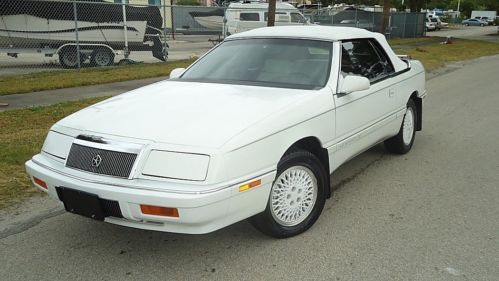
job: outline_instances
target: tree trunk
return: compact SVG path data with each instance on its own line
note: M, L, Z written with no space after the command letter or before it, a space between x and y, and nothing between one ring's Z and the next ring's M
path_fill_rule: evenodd
M276 0L269 0L268 3L269 3L268 8L268 13L267 26L274 26L275 24L275 18L276 4Z
M384 0L383 3L383 15L382 24L380 32L383 34L386 34L389 23L390 11L390 0Z

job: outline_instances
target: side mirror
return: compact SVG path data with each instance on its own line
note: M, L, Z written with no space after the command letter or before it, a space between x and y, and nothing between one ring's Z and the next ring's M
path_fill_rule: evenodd
M358 91L368 90L370 87L370 83L368 79L368 78L362 76L348 75L343 79L343 81L340 92L339 93L343 95L349 94L353 92Z
M169 79L170 77L170 79L174 79L179 77L183 74L186 69L184 68L175 68L177 69L173 69L170 73Z

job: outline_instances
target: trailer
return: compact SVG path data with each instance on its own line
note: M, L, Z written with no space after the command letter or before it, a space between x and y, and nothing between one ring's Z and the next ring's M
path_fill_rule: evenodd
M126 58L131 51L151 51L153 57L166 62L168 45L165 40L163 29L163 19L158 7L138 7L111 3L100 0L69 2L39 1L29 0L5 0L0 2L0 53L6 53L12 57L27 53L36 53L47 56L58 55L60 64L68 68L73 68L88 60L94 66L105 66L114 64L115 55L124 54Z

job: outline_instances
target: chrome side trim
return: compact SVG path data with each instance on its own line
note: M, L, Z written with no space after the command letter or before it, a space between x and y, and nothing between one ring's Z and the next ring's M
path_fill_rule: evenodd
M142 187L133 186L106 182L97 180L91 180L68 174L62 172L58 170L41 163L32 157L31 161L41 167L63 176L88 183L105 185L124 188L144 190L162 192L166 193L183 194L191 194L189 195L198 194L208 194L220 191L231 187L236 186L249 181L254 178L263 177L275 172L276 172L276 169L271 170L264 173L252 177L248 179L238 181L233 183L227 184L207 190L199 191L183 191L160 188Z

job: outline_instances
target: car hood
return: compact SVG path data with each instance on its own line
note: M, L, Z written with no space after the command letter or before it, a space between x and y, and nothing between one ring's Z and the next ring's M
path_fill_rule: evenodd
M304 90L237 85L193 82L163 81L109 99L75 113L58 122L58 125L96 134L112 135L180 145L215 148L220 147L229 140L253 124L269 116L283 108L298 101L311 91Z

